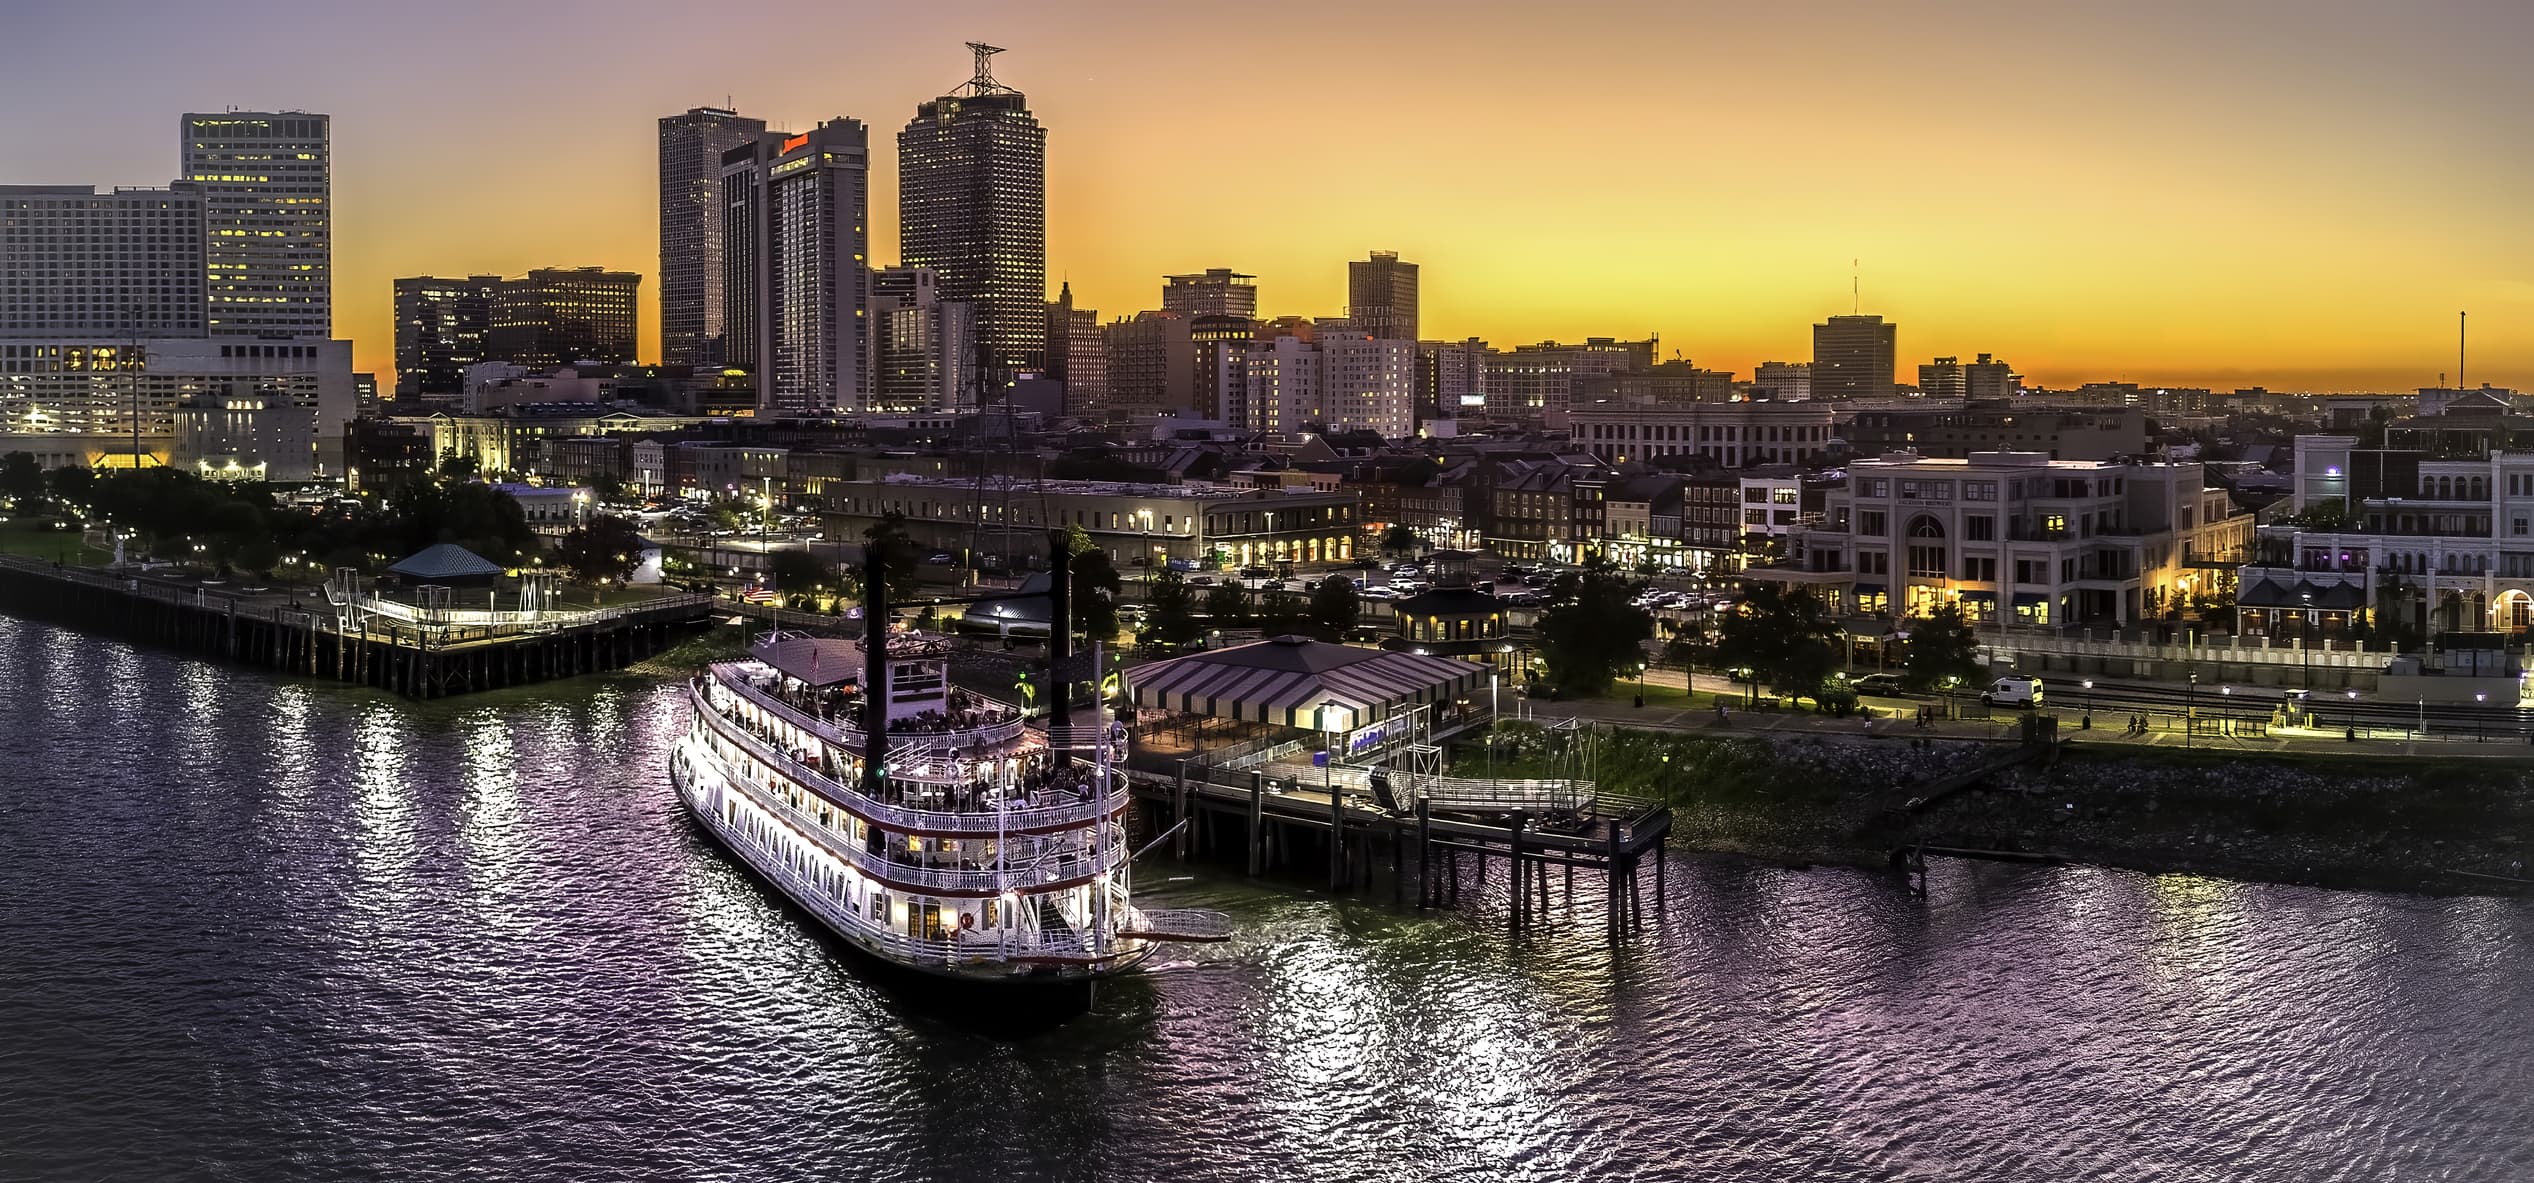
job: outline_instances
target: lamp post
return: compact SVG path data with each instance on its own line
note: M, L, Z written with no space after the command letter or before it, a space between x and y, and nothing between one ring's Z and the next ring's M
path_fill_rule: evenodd
M2185 731L2186 735L2186 751L2190 749L2195 733L2195 695L2198 676L2195 671L2188 675L2186 687Z
M2091 725L2090 710L2091 691L2095 687L2092 679L2085 679L2080 683L2085 692L2081 705L2082 727L2089 730Z
M2484 718L2482 707L2486 702L2487 694L2478 691L2475 695L2476 705L2475 719L2476 731L2476 743L2482 742Z
M2312 607L2312 592L2301 593L2305 608L2300 624L2300 648L2302 656L2304 687L2310 692L2312 687L2311 670L2311 633L2315 623L2315 613Z

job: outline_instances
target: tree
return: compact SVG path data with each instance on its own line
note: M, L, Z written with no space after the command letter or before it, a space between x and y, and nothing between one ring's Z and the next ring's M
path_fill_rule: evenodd
M1415 554L1421 541L1412 528L1403 523L1394 523L1386 530L1380 546L1384 553L1403 558Z
M438 468L438 474L444 481L471 481L481 473L481 461L477 456L452 451L442 454Z
M1748 588L1736 609L1723 617L1716 646L1717 660L1729 668L1751 670L1753 677L1783 694L1811 695L1839 664L1843 633L1821 600L1805 588L1789 593L1773 583L1757 583Z
M1925 615L1908 622L1903 683L1914 691L1976 683L1985 671L1977 657L1977 639L1957 604L1938 604Z
M1632 602L1633 588L1630 582L1597 558L1580 571L1560 575L1551 585L1538 627L1550 683L1562 694L1597 694L1605 692L1619 676L1636 672L1644 660L1643 643L1653 635L1652 616Z
M1214 586L1204 597L1204 611L1218 627L1247 618L1250 609L1247 594L1239 584L1227 581Z
M1178 571L1165 570L1151 582L1147 596L1149 614L1139 640L1145 644L1174 648L1193 642L1200 633L1195 618L1196 596Z
M806 549L786 549L773 553L770 562L770 572L775 590L782 596L783 602L794 607L803 607L820 595L837 587L839 583L837 570Z
M633 523L617 515L601 514L564 535L555 548L555 561L577 580L595 585L611 581L620 582L628 580L641 559L643 541Z
M1087 639L1113 639L1119 628L1117 600L1122 593L1123 581L1107 556L1080 526L1068 526L1061 542L1070 558L1070 608L1074 629Z
M917 570L919 558L916 545L907 528L907 517L899 510L888 510L882 518L864 531L866 559L876 554L880 561L889 598L894 602L912 601L917 591Z
M1353 581L1342 575L1331 575L1322 580L1313 588L1309 603L1309 617L1316 626L1316 632L1323 640L1342 641L1356 626L1361 616L1361 605Z
M1255 614L1258 626L1267 635L1281 635L1312 632L1307 601L1294 593L1277 588L1263 593L1258 597Z
M0 458L0 495L9 496L20 511L32 511L47 495L47 482L39 461L32 454L19 452Z

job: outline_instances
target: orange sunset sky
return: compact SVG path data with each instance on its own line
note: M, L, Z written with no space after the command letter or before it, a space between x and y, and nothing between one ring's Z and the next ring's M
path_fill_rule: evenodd
M2471 380L2534 385L2534 75L2513 59L2534 41L2534 4L2508 3L1882 4L1380 3L1229 6L1147 3L673 3L658 1L100 3L25 12L0 87L21 117L0 126L0 183L164 184L175 170L179 113L228 107L322 110L334 116L337 325L365 369L391 369L390 279L598 264L646 273L645 358L656 356L656 117L722 101L792 128L842 113L873 125L875 258L895 258L895 134L919 102L965 80L970 38L1008 46L997 73L1026 92L1049 133L1049 273L1108 318L1157 305L1160 275L1221 265L1255 273L1269 314L1341 312L1345 261L1382 247L1423 265L1425 335L1519 342L1660 333L1665 351L1747 375L1758 360L1809 358L1808 323L1849 307L1851 259L1862 260L1864 308L1899 321L1902 372L1936 354L1998 353L2041 384L2107 379L2319 390L2409 389L2456 368L2456 311L2472 311Z

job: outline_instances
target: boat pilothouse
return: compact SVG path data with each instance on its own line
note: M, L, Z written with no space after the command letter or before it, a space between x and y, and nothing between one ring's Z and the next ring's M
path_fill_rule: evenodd
M1096 715L1094 725L1034 730L1018 709L951 685L946 640L875 624L878 646L774 632L752 645L751 659L714 664L688 686L694 719L672 755L672 778L685 805L727 846L842 938L887 962L933 974L993 983L1088 981L1132 967L1166 939L1222 939L1219 917L1139 911L1131 901L1131 857L1126 838L1125 728Z

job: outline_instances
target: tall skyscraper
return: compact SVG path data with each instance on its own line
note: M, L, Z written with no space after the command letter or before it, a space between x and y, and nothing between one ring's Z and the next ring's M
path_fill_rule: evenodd
M723 154L764 134L765 123L726 109L702 107L659 119L661 357L664 364L707 370L721 365L724 310L723 223L719 190Z
M395 279L393 286L395 337L396 392L401 396L464 394L466 368L491 359L492 325L503 282L496 274L460 278L416 277Z
M916 117L899 133L901 258L904 265L932 268L939 276L943 298L973 304L983 359L996 388L1014 371L1042 371L1046 361L1045 272L1045 132L1028 109L1024 94L994 80L989 60L1000 48L969 42L976 59L973 79L952 93L920 105Z
M195 186L180 183L167 189L119 189L107 195L85 186L0 186L0 324L0 337L50 336L139 337L202 337L206 333L204 280L206 264L202 199Z
M1257 293L1254 276L1214 267L1201 273L1167 276L1163 293L1163 309L1195 317L1205 316L1256 319Z
M1354 330L1378 339L1419 341L1418 264L1402 262L1394 251L1373 251L1367 260L1349 262L1349 319Z
M772 133L724 154L723 186L727 364L747 368L756 378L760 410L795 413L866 409L877 377L868 240L868 130L860 121L838 116L801 135ZM1034 298L1031 308L1043 327L1043 305Z
M1075 308L1069 283L1063 283L1057 300L1047 303L1047 375L1063 384L1064 410L1069 414L1102 416L1109 411L1110 382L1109 361L1096 310Z
M581 361L616 364L636 362L640 274L610 271L595 266L572 269L553 268L532 270L522 279L501 281L494 302L488 360L508 361L533 370L547 370Z
M214 336L331 337L331 226L329 116L300 112L230 112L183 115L183 179L202 191L206 231L206 286L208 330Z
M1811 398L1818 400L1889 398L1894 395L1897 360L1896 324L1885 322L1880 315L1835 315L1813 326L1814 357L1811 372Z

